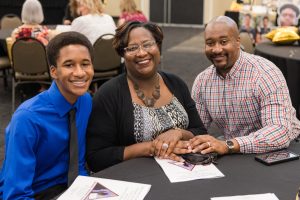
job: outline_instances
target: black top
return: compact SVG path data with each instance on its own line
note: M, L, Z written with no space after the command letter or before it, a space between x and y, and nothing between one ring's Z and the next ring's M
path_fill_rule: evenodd
M95 95L93 101L93 106L91 115L89 121L87 132L87 148L86 152L88 165L92 171L96 172L105 168L123 161L123 154L125 146L131 145L136 143L134 135L134 121L133 106L127 81L126 74L123 74L114 78L102 85ZM194 135L203 134L207 132L197 112L194 101L192 100L188 89L185 83L181 79L174 75L164 72L159 72L169 90L173 93L186 110L189 118L189 125L187 130L191 131Z

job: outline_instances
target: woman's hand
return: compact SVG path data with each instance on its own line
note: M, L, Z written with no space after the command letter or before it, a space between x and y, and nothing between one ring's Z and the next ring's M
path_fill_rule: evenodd
M176 146L176 145L183 137L183 135L181 129L171 129L161 134L153 141L154 149L154 155L160 158L168 158L169 156L173 151Z
M192 149L190 147L190 142L188 141L184 141L180 140L182 141L178 141L172 153L179 155L189 153L193 152L192 151Z
M123 158L124 160L128 160L133 158L142 157L146 157L153 156L154 154L154 148L153 141L150 141L146 142L136 143L125 147L124 152Z
M190 153L193 151L189 148L189 141L184 141L180 140L182 141L178 141L173 151L167 158L172 160L180 162L184 162L184 159L179 155L183 154Z

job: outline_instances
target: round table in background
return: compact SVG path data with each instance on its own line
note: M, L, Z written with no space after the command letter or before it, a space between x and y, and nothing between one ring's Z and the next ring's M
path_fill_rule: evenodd
M268 41L269 42L264 42L256 45L255 50L255 54L263 57L273 62L282 72L287 82L291 98L292 103L297 112L298 119L300 115L300 47L298 44L290 45L277 45L273 43Z

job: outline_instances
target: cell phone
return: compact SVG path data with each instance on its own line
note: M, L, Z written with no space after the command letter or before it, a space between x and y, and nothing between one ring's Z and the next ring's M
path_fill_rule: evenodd
M299 159L299 155L286 149L282 149L284 150L277 151L261 154L255 156L255 160L256 160L263 163L263 164L270 165L276 164L289 161L295 160Z

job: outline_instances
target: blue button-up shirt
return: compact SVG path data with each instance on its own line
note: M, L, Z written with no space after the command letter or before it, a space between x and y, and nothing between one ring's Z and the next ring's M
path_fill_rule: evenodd
M33 195L48 188L58 184L66 184L68 171L69 159L69 136L68 113L72 108L76 108L76 123L78 135L79 159L79 175L88 175L85 166L85 134L89 116L91 111L92 103L90 95L86 94L78 98L74 106L67 102L58 89L57 85L53 82L50 89L26 101L17 109L12 118L10 123L6 129L5 138L6 147L5 148L5 157L2 168L0 172L0 199L33 199Z

